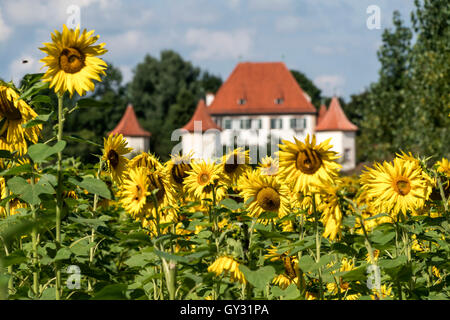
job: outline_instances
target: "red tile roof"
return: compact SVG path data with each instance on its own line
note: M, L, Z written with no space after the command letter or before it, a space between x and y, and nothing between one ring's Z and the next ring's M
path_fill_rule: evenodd
M237 65L227 80L219 89L209 109L210 115L231 114L283 114L316 113L315 107L308 101L299 85L291 73L283 62L244 62ZM277 99L282 99L282 103L278 104L274 101ZM245 103L241 104L237 103L241 99L245 99Z
M194 132L194 121L201 121L201 129L203 133L207 130L211 129L215 129L222 130L212 119L209 113L209 111L205 104L205 102L202 98L198 103L195 111L191 119L190 120L183 128L189 131L190 132Z
M341 107L337 98L333 97L327 112L320 121L316 127L316 131L357 131L358 127L350 122L347 118Z
M122 118L116 127L116 128L111 131L110 134L114 134L116 133L121 134L124 136L147 137L151 136L151 133L143 129L140 125L138 121L132 105L130 103L127 107L125 112Z
M327 111L326 105L322 104L319 110L317 120L317 124L322 120Z

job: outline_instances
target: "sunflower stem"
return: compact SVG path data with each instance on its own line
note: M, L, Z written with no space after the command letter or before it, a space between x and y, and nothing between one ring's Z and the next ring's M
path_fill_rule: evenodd
M36 209L34 205L30 204L31 212L32 210L33 227L31 237L32 235L32 248L33 268L34 266L33 275L33 290L36 297L38 297L40 293L39 290L39 264L37 248L38 244L38 237L36 225L37 221L37 214ZM31 168L31 176L30 183L32 186L35 184L35 180L33 170L33 165Z
M316 263L319 263L320 259L321 241L319 230L319 218L316 206L315 199L315 193L313 193L312 196L312 200L313 210L315 218L315 232L316 240L315 238L316 244ZM323 287L321 274L321 270L320 266L318 270L319 284L319 299L323 301Z
M57 251L61 246L61 226L62 204L62 190L63 192L62 183L62 153L61 151L56 155L58 156L57 165L57 190L56 194L57 198L56 211L56 236L55 236ZM58 125L57 140L58 142L62 140L63 128L63 94L58 92ZM56 262L56 290L55 294L56 300L61 300L61 271L59 262Z
M93 218L95 218L98 202L99 197L98 194L94 194L93 207L92 214ZM99 165L99 166L96 177L99 181L100 180L100 176L104 161L100 158ZM93 245L91 245L90 252L89 261L89 265L91 265L93 261L95 249ZM95 239L95 228L91 228L90 244L94 243ZM88 279L88 291L92 291L92 284L91 279Z

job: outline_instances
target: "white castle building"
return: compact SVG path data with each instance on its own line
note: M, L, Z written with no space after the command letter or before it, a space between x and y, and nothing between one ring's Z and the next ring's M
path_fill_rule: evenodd
M193 153L195 158L214 158L223 155L225 148L248 147L251 155L260 157L278 150L277 144L282 140L294 141L294 137L303 141L308 134L315 134L318 142L331 138L332 149L342 157L339 159L344 171L353 169L356 165L355 134L358 128L347 119L336 97L333 98L328 109L322 105L318 113L312 104L308 95L302 90L293 76L284 63L280 62L265 62L261 63L245 62L237 65L229 77L220 88L215 96L211 94L206 94L206 104L202 99L198 104L197 108L191 120L182 129L181 144L183 154Z

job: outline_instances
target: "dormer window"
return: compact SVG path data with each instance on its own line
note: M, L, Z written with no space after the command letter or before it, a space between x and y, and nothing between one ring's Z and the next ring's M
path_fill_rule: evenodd
M281 104L285 101L284 100L283 98L276 98L274 102L276 103L274 104Z
M239 105L243 105L246 104L246 100L247 99L242 98L238 99L238 103Z

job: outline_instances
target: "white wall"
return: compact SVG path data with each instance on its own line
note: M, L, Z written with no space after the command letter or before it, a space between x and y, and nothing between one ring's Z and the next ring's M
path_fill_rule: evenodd
M220 139L220 131L216 130L208 130L204 133L186 133L182 135L182 149L183 155L188 155L191 151L193 154L193 158L206 160L214 158L217 150L221 148Z
M138 137L124 136L124 137L128 143L127 147L129 147L133 148L132 152L126 155L129 159L133 154L136 154L142 152L148 152L149 150L149 137Z
M355 136L355 132L331 131L322 131L316 133L317 143L320 143L330 138L331 138L330 144L334 146L330 150L337 152L340 157L338 161L342 166L343 171L354 169L356 165L356 157ZM348 157L347 161L344 161L344 153L347 148L348 150Z

